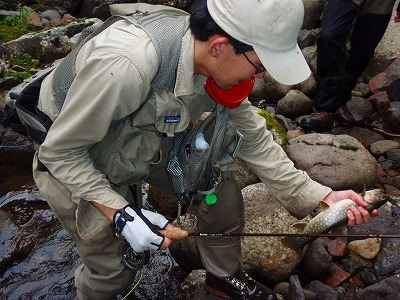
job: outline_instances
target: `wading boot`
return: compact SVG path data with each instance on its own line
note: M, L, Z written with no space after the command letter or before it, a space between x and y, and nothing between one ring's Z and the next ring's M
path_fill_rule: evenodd
M237 300L253 299L266 300L276 300L278 299L275 293L271 290L265 286L251 278L244 270L240 270L235 274L228 278L220 278L215 276L208 272L206 274L206 278L204 287L209 292L223 298Z
M337 125L339 126L348 127L352 127L355 125L355 121L354 117L350 112L345 105L343 105L336 111L334 115L334 119Z
M322 111L317 111L309 115L303 116L298 119L301 128L305 130L310 130L318 132L329 132L332 130L334 122L334 118L333 114L328 112Z

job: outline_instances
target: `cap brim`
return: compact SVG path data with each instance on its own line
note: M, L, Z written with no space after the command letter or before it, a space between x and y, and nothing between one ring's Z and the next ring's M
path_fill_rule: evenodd
M270 75L277 81L282 84L287 85L292 85L297 84L304 81L310 77L311 71L298 45L296 43L296 47L291 50L285 52L279 51L271 51L267 49L258 47L259 46L253 46L254 49L261 62L264 66Z

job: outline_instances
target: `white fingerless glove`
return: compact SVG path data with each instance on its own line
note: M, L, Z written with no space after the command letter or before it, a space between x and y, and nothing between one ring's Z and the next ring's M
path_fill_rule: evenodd
M146 210L136 208L133 204L129 204L124 208L123 212L117 211L114 215L114 223L117 235L122 235L129 243L135 252L139 253L143 251L152 249L155 250L159 249L163 242L165 237L157 231L157 227L163 229L167 226L169 222L165 217L160 214Z

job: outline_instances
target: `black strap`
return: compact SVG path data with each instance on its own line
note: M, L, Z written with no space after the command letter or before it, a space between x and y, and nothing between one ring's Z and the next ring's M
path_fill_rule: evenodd
M39 171L44 172L49 172L48 168L39 160L38 161L38 165L37 167Z

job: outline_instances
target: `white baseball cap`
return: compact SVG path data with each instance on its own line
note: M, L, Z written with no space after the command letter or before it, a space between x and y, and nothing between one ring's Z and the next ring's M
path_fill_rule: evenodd
M304 8L302 0L207 0L207 6L210 14L213 19L227 34L240 41L253 47L261 62L273 78L282 84L287 85L291 85L296 84L305 80L311 75L311 71L297 43L297 37L303 22L304 12Z

